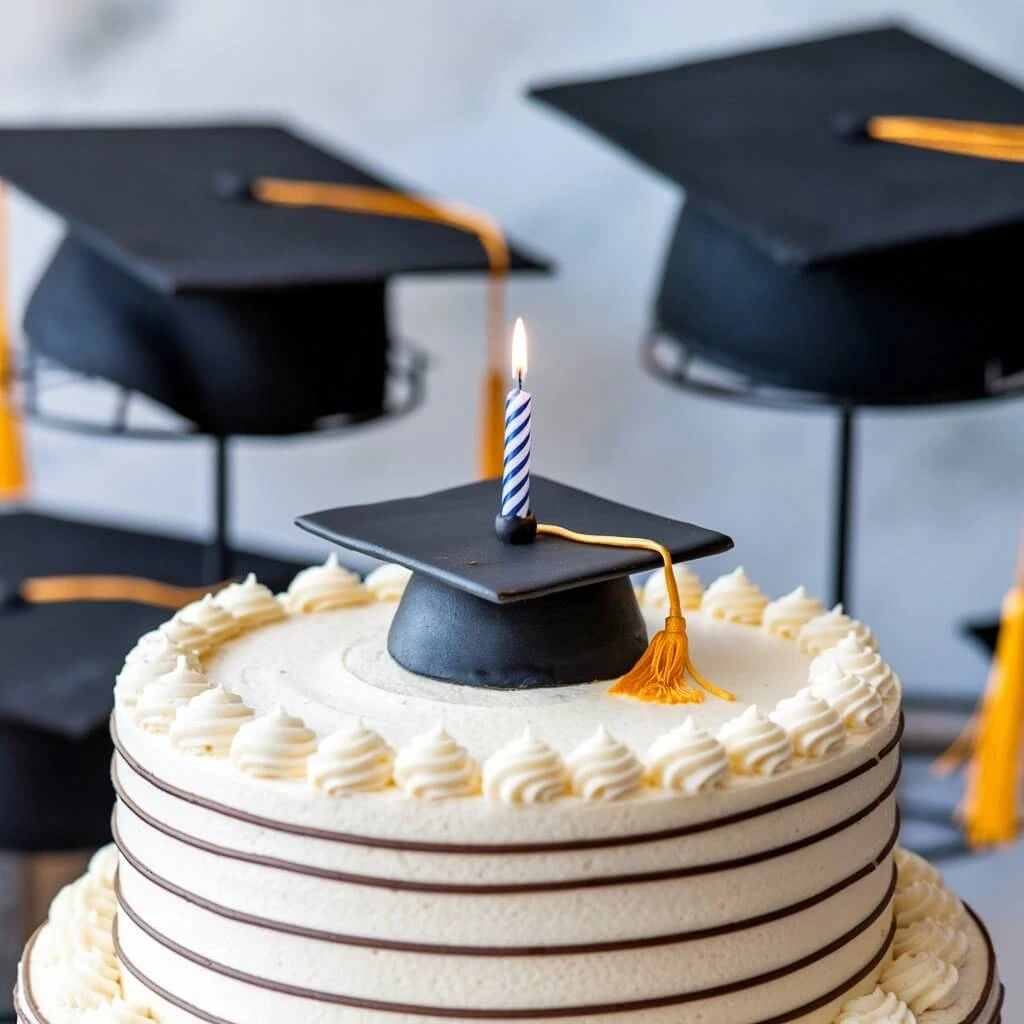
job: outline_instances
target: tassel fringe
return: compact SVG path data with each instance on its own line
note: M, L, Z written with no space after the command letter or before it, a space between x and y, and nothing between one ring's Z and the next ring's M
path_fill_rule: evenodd
M645 550L658 554L663 560L667 591L670 605L665 627L654 636L637 664L616 683L609 692L647 702L669 704L702 703L707 693L726 701L735 700L734 695L708 681L694 666L690 653L688 636L673 568L672 555L664 546L648 539L582 534L555 525L541 524L537 528L538 535L548 535L584 544Z

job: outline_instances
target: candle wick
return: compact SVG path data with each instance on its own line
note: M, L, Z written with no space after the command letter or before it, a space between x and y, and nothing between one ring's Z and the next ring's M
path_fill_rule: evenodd
M523 386L523 375L521 370L517 370L517 377L518 391L522 392Z

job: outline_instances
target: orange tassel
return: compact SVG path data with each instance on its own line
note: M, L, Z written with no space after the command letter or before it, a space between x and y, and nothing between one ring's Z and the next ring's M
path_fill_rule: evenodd
M26 471L20 420L13 406L13 359L8 331L9 317L6 300L6 243L7 239L4 185L0 184L0 501L9 501L23 496L26 488Z
M672 556L666 547L649 539L582 534L555 525L538 524L537 535L549 535L579 543L602 546L646 550L659 555L663 561L670 607L664 628L653 637L637 664L609 690L612 694L632 697L645 702L669 704L700 703L705 699L705 691L725 701L735 700L734 695L712 684L694 666L690 653L688 636L673 568ZM692 679L696 686L687 681L687 674Z
M1024 735L1024 543L1016 583L1003 602L1001 621L993 667L978 717L974 754L968 769L968 785L964 807L964 820L970 845L974 847L1006 843L1015 839L1018 832L1022 735Z

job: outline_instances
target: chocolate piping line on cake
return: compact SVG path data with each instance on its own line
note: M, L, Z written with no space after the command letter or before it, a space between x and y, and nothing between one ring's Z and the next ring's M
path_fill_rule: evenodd
M636 1012L719 998L786 978L841 950L871 928L891 908L892 894L891 890L863 921L835 940L790 964L746 979L701 990L620 1003L595 1004L571 1007L500 1009L435 1007L391 1002L309 989L263 978L217 962L192 951L163 935L139 918L128 904L122 903L119 910L149 939L173 954L206 970L249 986L300 999L379 1012L471 1020L532 1020L540 1017L560 1019L579 1016ZM854 986L878 964L888 952L896 932L896 921L893 917L883 946L864 973L840 987L843 992ZM812 1011L836 998L833 993L813 1004L772 1018L762 1024L781 1024ZM113 937L119 961L144 984L148 984L136 971L124 954L120 941L118 923L115 918Z
M789 854L826 840L851 828L882 805L895 792L902 769L899 762L892 778L883 791L867 805L848 817L820 831L777 847L725 861L626 875L600 876L528 883L471 885L463 886L347 873L226 848L183 832L156 819L141 809L124 791L116 769L112 777L119 804L148 826L174 840L222 858L330 881L403 891L476 895L496 895L558 891L655 882L699 876L746 867ZM899 810L893 808L897 828L899 823Z
M494 947L428 944L339 934L271 920L223 906L182 888L143 866L127 849L114 822L114 838L122 858L137 872L153 885L194 907L240 924L326 943L379 950L442 956L493 957L497 958L563 956L626 951L704 940L753 929L794 916L827 901L877 871L896 845L899 832L899 822L878 856L849 876L825 890L791 905L741 921L685 932L657 936L578 945ZM115 889L120 901L121 895L119 875ZM895 876L890 889L895 889Z
M559 853L651 843L685 837L746 821L797 805L845 785L879 765L898 745L904 730L904 717L901 711L895 734L875 755L844 774L790 796L717 818L664 830L624 836L529 844L458 844L421 842L351 834L307 827L267 818L202 797L166 782L145 768L128 752L121 741L113 714L110 721L111 736L117 753L137 776L156 788L182 801L215 813L270 830L307 838L368 847L411 852L465 855L480 854L508 854Z
M978 929L989 954L986 978L982 993L974 1008L961 1024L977 1024L989 1000L995 980L995 961L994 946L987 928L972 908L964 905ZM1005 993L1005 988L1001 985L993 1016L1000 1017Z

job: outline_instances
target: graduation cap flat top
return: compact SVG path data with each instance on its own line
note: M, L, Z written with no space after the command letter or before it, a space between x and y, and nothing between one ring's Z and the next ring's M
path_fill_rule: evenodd
M578 544L545 535L523 546L503 544L494 533L494 513L500 495L497 481L485 481L416 498L329 510L299 518L299 526L342 547L405 565L414 571L390 630L389 649L398 662L422 674L469 684L509 688L589 681L618 677L631 668L647 646L646 632L628 575L661 565L661 558L647 552ZM534 475L531 484L531 503L540 518L585 533L651 538L664 545L677 562L727 551L733 542L718 532L643 512Z
M373 414L382 408L389 338L385 301L385 279L401 273L489 270L489 261L478 237L448 225L410 218L305 206L272 205L226 194L220 186L226 175L243 182L267 178L402 191L354 163L330 154L272 123L168 127L14 128L0 130L0 177L67 220L69 233L37 289L26 314L26 332L34 350L80 372L100 376L156 398L212 433L287 433L308 428L320 417L342 413ZM514 248L508 256L512 270L543 267Z
M1024 91L901 28L889 26L637 74L536 89L533 95L576 118L686 188L687 201L668 255L657 311L660 325L717 361L769 382L871 401L981 389L986 362L1020 359L1019 346L1007 337L1016 319L1016 289L1009 268L1024 241L1024 165L850 138L836 123L892 114L1024 124Z

